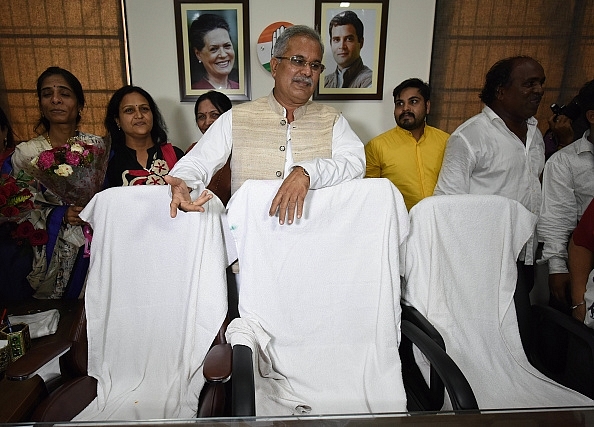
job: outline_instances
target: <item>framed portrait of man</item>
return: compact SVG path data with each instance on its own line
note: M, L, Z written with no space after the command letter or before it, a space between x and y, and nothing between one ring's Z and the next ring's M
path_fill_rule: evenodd
M249 19L248 0L223 1L213 2L197 0L174 0L176 34L181 101L194 101L202 94L210 90L216 90L224 93L233 101L251 100L249 64Z
M316 0L315 17L316 26L320 31L325 48L323 62L326 67L320 78L318 86L314 94L314 99L327 100L372 99L382 99L385 58L385 43L387 31L388 0L365 0L347 3Z

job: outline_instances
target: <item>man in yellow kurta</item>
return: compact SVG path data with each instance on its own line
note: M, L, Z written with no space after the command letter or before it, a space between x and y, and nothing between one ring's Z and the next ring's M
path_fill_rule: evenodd
M419 79L413 78L404 81L397 86L393 92L395 106L394 115L397 126L390 130L374 138L366 145L365 150L367 163L366 170L366 177L381 177L388 178L402 193L406 205L409 210L423 198L432 195L439 175L446 145L449 134L436 128L426 125L425 119L430 110L430 86Z

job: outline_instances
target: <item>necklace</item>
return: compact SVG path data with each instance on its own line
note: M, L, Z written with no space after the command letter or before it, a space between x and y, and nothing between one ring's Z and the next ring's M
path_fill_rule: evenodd
M75 133L76 134L72 137L70 137L66 140L66 144L68 144L72 143L79 134L78 130L76 130ZM46 134L45 138L47 141L49 145L53 147L49 134L49 132L46 132Z

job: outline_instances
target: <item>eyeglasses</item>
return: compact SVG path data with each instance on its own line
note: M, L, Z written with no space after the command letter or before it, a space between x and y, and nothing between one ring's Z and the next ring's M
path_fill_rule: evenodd
M319 73L323 72L325 70L325 66L321 62L317 61L305 61L302 56L298 56L286 57L276 56L277 59L285 59L290 61L292 65L298 68L303 68L308 65L312 72Z

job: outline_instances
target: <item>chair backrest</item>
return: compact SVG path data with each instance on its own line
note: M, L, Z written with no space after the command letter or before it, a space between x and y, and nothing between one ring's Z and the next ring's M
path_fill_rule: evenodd
M169 216L170 195L168 186L112 187L96 195L81 213L81 217L90 223L94 231L85 297L88 344L88 374L98 380L97 397L76 419L137 419L187 417L195 416L200 391L204 383L202 368L204 358L225 319L227 308L225 268L228 264L223 238L222 219L223 206L218 199L213 199L202 213L180 213L175 219ZM133 407L125 404L129 400L137 402Z
M228 205L228 221L236 242L239 256L239 310L241 318L232 321L228 329L230 344L240 344L246 335L251 334L257 360L256 393L257 415L276 415L306 412L320 414L406 411L398 347L400 336L400 246L408 233L408 216L401 194L387 179L366 179L347 182L334 187L309 191L305 200L303 217L290 225L279 225L278 218L267 215L271 202L280 185L280 181L247 181L234 195Z
M74 320L71 326L69 337L71 344L70 350L63 355L60 359L61 374L67 378L82 376L87 374L88 362L87 324L86 319L85 304L80 304L77 309Z
M405 287L402 295L407 304L412 305L431 322L443 337L447 351L463 372L474 390L480 409L575 405L588 404L588 399L555 383L541 374L529 364L521 342L513 298L517 280L517 258L524 244L533 232L536 217L517 202L500 196L459 195L455 196L436 196L424 199L410 211L411 230L406 247Z

